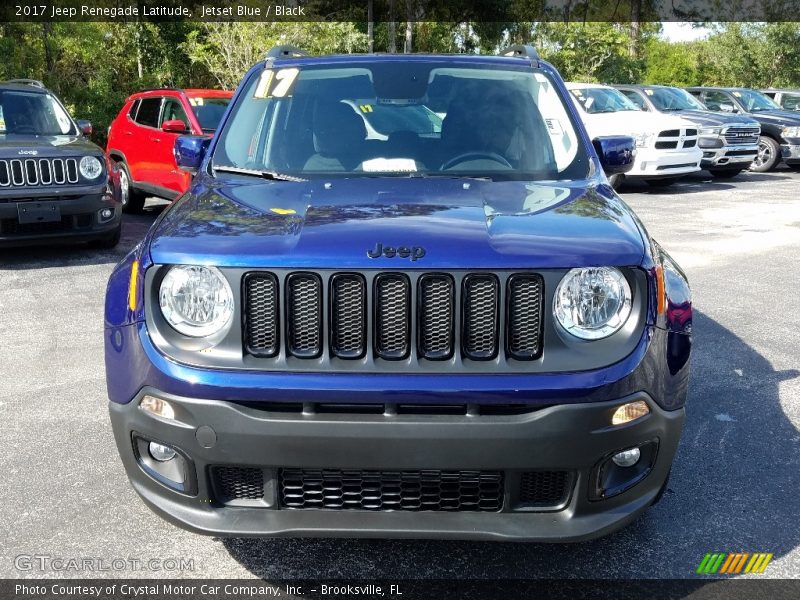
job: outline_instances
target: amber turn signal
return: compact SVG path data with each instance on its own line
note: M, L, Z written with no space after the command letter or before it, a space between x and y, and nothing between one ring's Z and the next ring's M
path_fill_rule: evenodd
M620 425L628 423L645 416L651 412L645 401L637 400L620 406L615 411L611 419L612 425Z

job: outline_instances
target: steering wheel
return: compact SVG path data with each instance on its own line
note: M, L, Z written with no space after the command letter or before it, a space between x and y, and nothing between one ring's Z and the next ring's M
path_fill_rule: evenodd
M480 151L473 151L461 154L443 163L439 170L446 170L462 162L473 159L479 159L484 158L498 163L512 170L513 166L509 163L507 159L497 153Z

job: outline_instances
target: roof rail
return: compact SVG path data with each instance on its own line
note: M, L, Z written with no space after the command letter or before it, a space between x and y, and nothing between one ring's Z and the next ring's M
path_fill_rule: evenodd
M267 54L266 58L278 58L301 57L305 57L309 56L309 53L297 47L290 45L278 45L270 49Z
M4 83L28 85L42 89L47 89L42 81L31 79L12 79L4 82Z
M538 61L540 58L535 47L529 44L523 45L512 45L502 51L501 56L527 57L533 61Z

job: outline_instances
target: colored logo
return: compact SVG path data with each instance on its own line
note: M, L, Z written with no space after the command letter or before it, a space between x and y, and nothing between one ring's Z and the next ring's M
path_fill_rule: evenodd
M718 574L763 573L773 557L773 553L706 553L696 570L697 574Z

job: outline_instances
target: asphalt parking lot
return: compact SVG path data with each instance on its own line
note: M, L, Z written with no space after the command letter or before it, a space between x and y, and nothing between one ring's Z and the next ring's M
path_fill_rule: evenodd
M601 540L574 545L364 540L227 540L198 536L176 528L152 514L130 488L117 454L107 416L102 334L104 286L114 264L140 239L164 204L149 202L146 215L126 218L121 245L113 251L63 247L0 250L0 472L4 490L0 509L0 577L112 575L134 577L184 576L191 577L335 578L343 577L424 578L692 577L705 552L772 552L775 557L764 576L800 578L800 499L800 354L798 350L800 278L800 174L781 169L771 174L745 173L733 181L715 181L701 174L665 190L631 187L622 193L656 239L683 265L692 283L695 301L693 379L687 420L669 488L661 503L628 528ZM97 573L18 570L14 558L20 555L140 560L180 558L193 560L194 568L182 572L131 570Z

